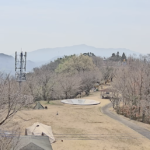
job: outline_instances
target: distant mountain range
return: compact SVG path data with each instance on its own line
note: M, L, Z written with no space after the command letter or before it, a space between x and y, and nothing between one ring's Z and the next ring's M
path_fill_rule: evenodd
M134 54L139 55L140 53L132 51L128 49L122 48L97 48L90 46L89 46L82 44L83 45L79 45L64 47L50 48L46 48L37 50L30 52L28 52L28 59L34 61L34 62L39 61L51 61L57 59L59 57L63 57L65 55L79 54L84 53L91 52L95 54L97 56L105 57L109 57L113 54L111 53L115 53L119 52L121 56L123 52L128 56Z
M54 60L65 55L70 55L77 54L86 53L90 52L95 54L97 56L105 57L109 57L113 54L111 53L117 53L118 51L121 56L123 52L128 56L134 54L138 55L141 53L134 52L128 49L122 48L97 48L90 46L85 45L83 44L84 45L79 45L64 47L50 48L46 48L37 50L30 52L27 53L27 72L33 71L32 70L33 68L38 67L44 64ZM0 54L0 71L8 73L15 74L15 60L13 56L8 55L1 53Z

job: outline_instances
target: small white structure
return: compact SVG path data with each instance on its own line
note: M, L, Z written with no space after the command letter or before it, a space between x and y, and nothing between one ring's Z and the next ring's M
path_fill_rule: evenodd
M50 143L56 142L55 141L55 139L52 132L51 126L43 125L45 124L40 123L36 122L38 123L35 123L31 126L27 128L26 129L25 134L27 135L42 136L48 136L49 138Z
M80 105L96 105L101 103L99 102L94 100L82 99L68 99L64 100L61 100L61 102L67 104Z

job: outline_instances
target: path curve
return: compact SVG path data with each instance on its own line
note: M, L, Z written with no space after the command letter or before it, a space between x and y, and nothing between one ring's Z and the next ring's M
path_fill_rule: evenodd
M150 139L150 131L144 128L139 125L135 124L135 123L125 119L122 117L116 114L111 112L109 109L111 106L112 108L112 103L110 103L101 108L102 112L103 113L113 119L116 120L132 129L142 135L149 139Z

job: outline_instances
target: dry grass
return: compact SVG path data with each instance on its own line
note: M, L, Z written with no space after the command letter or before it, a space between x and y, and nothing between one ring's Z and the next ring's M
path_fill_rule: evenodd
M89 96L83 98L96 100L102 102L99 105L83 106L63 104L59 101L54 101L50 104L46 104L46 102L41 102L44 106L47 105L48 109L46 110L24 110L18 113L13 120L18 123L22 130L23 135L25 128L31 125L35 122L40 122L51 126L57 142L52 144L53 150L150 150L150 141L142 136L131 129L125 126L101 113L101 107L109 103L109 100L101 99L100 98L99 92L94 92ZM23 118L28 121L21 120ZM58 116L56 114L58 110ZM60 140L63 139L63 142Z

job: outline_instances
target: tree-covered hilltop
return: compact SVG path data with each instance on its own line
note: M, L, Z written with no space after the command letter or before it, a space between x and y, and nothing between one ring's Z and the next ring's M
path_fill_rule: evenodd
M108 58L109 60L114 61L121 61L122 62L127 60L127 58L124 52L123 53L120 57L119 52L115 53L117 54L113 53L112 52L112 56Z
M61 73L77 73L81 72L90 71L95 69L95 66L91 58L87 55L84 55L82 54L78 56L76 55L71 56L64 59L63 58L60 64L59 64L55 71Z
M112 80L114 72L112 66L108 66L103 64L105 63L101 57L98 57L91 53L86 53L91 55L85 55L85 54L65 56L61 58L59 58L54 61L42 66L42 67L38 68L34 68L34 72L27 75L27 81L25 85L28 92L32 94L36 101L37 100L43 100L43 99L49 102L50 100L59 99L64 99L73 98L84 93L88 96L90 91L93 88L96 83L100 84L101 83L105 83L109 80Z

